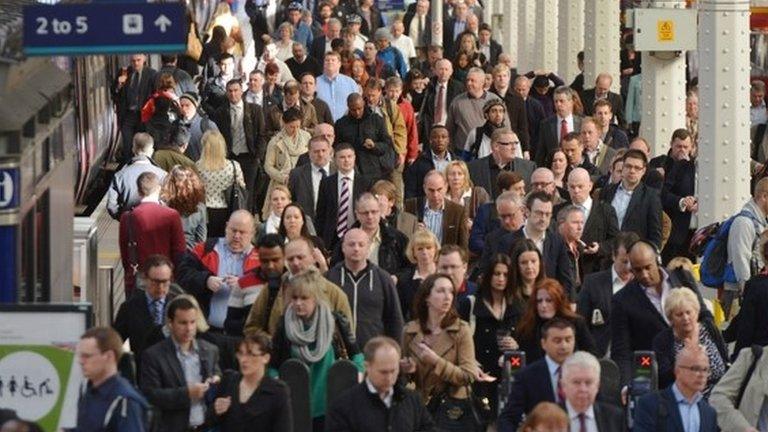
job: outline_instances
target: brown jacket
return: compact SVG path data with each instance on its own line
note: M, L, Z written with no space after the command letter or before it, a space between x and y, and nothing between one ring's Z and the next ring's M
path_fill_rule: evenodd
M270 335L274 335L285 308L284 296L284 292L281 287L276 296L271 312L267 320L267 307L269 294L266 289L258 296L252 306L244 326L244 334L247 335L254 333L258 330L267 331ZM325 284L321 287L321 291L325 296L333 312L339 312L347 318L354 332L354 323L351 310L347 296L338 286L324 278Z
M396 103L386 98L382 103L381 111L389 134L392 138L395 150L398 155L404 155L407 151L407 129L405 123L404 117Z
M463 205L453 203L446 198L442 222L443 234L441 245L455 244L465 249L468 247L469 231L467 221L467 213ZM425 202L425 197L420 197L405 200L405 211L417 215L419 222L423 221Z
M409 322L404 329L403 344L403 357L409 357L416 362L416 372L410 376L410 380L415 383L416 391L420 393L425 403L433 396L440 392L448 386L449 395L456 398L463 399L468 397L466 387L472 383L477 375L479 370L475 355L474 343L469 325L458 318L453 324L446 328L432 345L431 348L440 358L434 366L422 363L415 353L419 351L418 344L424 340L424 334L417 320Z

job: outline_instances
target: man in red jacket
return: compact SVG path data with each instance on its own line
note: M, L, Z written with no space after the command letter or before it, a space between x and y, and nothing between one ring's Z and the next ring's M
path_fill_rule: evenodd
M171 258L177 266L185 249L185 241L180 214L175 210L167 207L159 203L160 181L156 174L148 171L141 174L137 180L138 191L141 197L140 203L130 211L123 213L120 220L119 242L125 277L125 286L126 296L130 296L136 284L136 275L147 257L154 254L160 254Z

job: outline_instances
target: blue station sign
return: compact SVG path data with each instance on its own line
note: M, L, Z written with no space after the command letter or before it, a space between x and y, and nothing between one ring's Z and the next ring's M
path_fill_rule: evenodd
M186 50L187 26L184 3L170 3L156 4L142 3L118 4L90 3L84 4L31 5L23 8L23 42L25 54L29 56L89 55L104 54L182 52Z

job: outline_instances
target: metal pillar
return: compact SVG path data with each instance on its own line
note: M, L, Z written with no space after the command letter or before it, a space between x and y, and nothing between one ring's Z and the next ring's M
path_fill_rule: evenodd
M434 1L430 3L431 11L431 19L432 23L431 28L431 44L436 45L443 46L443 1Z
M520 30L518 21L519 11L519 0L507 0L505 1L496 3L503 3L503 9L499 12L503 17L503 27L504 31L503 46L503 51L509 54L512 60L513 67L519 68L519 59L520 53L518 43L518 39Z
M700 61L699 78L700 121L698 166L699 226L722 220L738 211L750 197L750 136L749 95L750 61L749 26L750 0L701 0L699 6L699 24L698 41Z
M558 0L537 0L536 22L536 34L534 50L534 68L550 71L557 71L558 65Z
M584 78L585 88L593 88L598 73L610 73L613 78L612 91L618 93L620 88L620 2L613 0L591 0L586 2L585 17L585 55Z
M577 65L577 54L584 49L584 9L585 7L584 0L570 0L562 3L559 13L559 35L558 48L559 48L557 73L563 78L566 83L571 83L580 72Z
M483 7L482 16L477 18L481 18L482 22L490 24L493 22L492 19L497 2L493 0L483 0Z
M518 73L523 74L535 68L533 55L536 36L536 4L534 1L526 0L519 3L519 18L520 22L518 26L518 69Z
M650 143L653 156L665 153L668 149L668 145L672 132L676 129L685 127L685 53L674 53L670 52L658 53L642 52L642 107L640 136L644 137ZM673 0L657 0L648 2L643 6L657 8L686 8L686 2Z

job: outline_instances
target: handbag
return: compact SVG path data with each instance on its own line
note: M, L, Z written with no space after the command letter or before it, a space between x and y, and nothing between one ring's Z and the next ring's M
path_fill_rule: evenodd
M202 54L203 48L202 42L200 40L197 35L195 23L191 21L189 28L187 39L187 48L186 55L198 62Z
M472 390L470 385L466 385L468 398L464 399L455 398L449 395L446 388L430 398L426 406L435 421L437 428L442 431L472 431L479 432L484 431L486 427L492 420L492 411L489 402L487 398L477 398Z
M237 182L236 168L233 161L230 161L233 169L233 178L232 183L225 191L225 195L227 198L227 206L229 213L246 208L245 190Z

